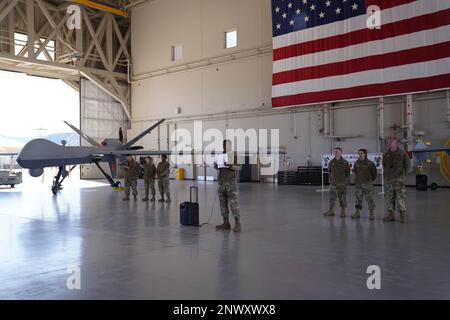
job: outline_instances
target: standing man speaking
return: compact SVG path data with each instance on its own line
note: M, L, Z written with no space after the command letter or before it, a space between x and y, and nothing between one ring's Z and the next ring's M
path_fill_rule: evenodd
M223 223L216 226L216 230L227 230L231 229L229 221L229 206L233 215L235 222L234 232L241 232L240 216L238 202L238 195L237 180L236 178L237 172L241 170L241 166L237 164L237 155L231 151L231 140L223 140L223 154L229 159L227 163L224 163L224 167L219 167L217 163L214 164L214 168L219 171L218 181L219 187L218 192L219 196L221 213L223 218Z

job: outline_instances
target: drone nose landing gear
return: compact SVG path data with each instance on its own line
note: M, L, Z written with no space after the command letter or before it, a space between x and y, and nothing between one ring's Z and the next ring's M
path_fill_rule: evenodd
M77 166L73 166L69 171L66 170L64 166L59 166L57 175L54 177L53 182L51 189L52 192L55 196L61 189L62 191L62 183L65 179L65 178L69 176L70 172Z

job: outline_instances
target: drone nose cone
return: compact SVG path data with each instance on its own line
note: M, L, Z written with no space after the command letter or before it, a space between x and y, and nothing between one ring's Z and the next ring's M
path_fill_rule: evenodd
M21 157L19 152L18 158L17 156L16 161L19 165L20 166L23 168L22 158Z

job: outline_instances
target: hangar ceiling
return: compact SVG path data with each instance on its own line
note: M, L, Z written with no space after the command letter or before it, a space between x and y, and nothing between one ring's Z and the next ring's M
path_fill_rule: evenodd
M62 0L0 0L0 69L25 73L32 75L62 79L78 91L80 77L87 78L118 101L122 106L126 114L130 118L130 91L127 82L127 72L129 63L131 59L130 48L130 23L127 12L131 6L145 2L141 0L101 0L97 1L79 0L68 1ZM68 20L74 22L75 13L67 8L72 5L77 5L81 19L81 27L69 27Z
M94 2L105 5L120 9L125 9L130 6L142 2L144 2L140 0L96 0L98 1L94 1ZM48 2L53 4L55 5L59 5L65 2L67 2L67 0L48 0Z

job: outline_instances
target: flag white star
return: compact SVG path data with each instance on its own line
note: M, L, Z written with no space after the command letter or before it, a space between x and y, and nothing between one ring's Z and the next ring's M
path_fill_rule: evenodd
M307 16L304 18L305 22L308 22L309 21L309 17Z
M324 18L325 14L324 12L321 12L319 15L320 18Z
M355 10L359 9L358 8L358 4L356 3L355 3L352 5L352 9Z
M303 3L306 4L307 4L307 0L303 0Z
M288 23L291 23L289 24L293 26L294 24L294 20L292 20Z
M288 3L288 8L292 8L293 4L292 6L292 3Z
M284 12L282 16L283 18L284 20L287 16L286 12L285 14Z
M340 9L339 7L335 10L336 14L340 14L341 12L341 7Z
M315 10L316 6L314 4L310 6L310 8L313 12Z
M279 13L280 9L278 6L275 10L276 13Z
M300 14L301 12L300 8L299 10L298 8L296 11L296 14Z
M279 24L277 24L276 28L279 29L281 29L281 25Z
M330 2L329 0L325 3L328 8L331 4L331 0Z

